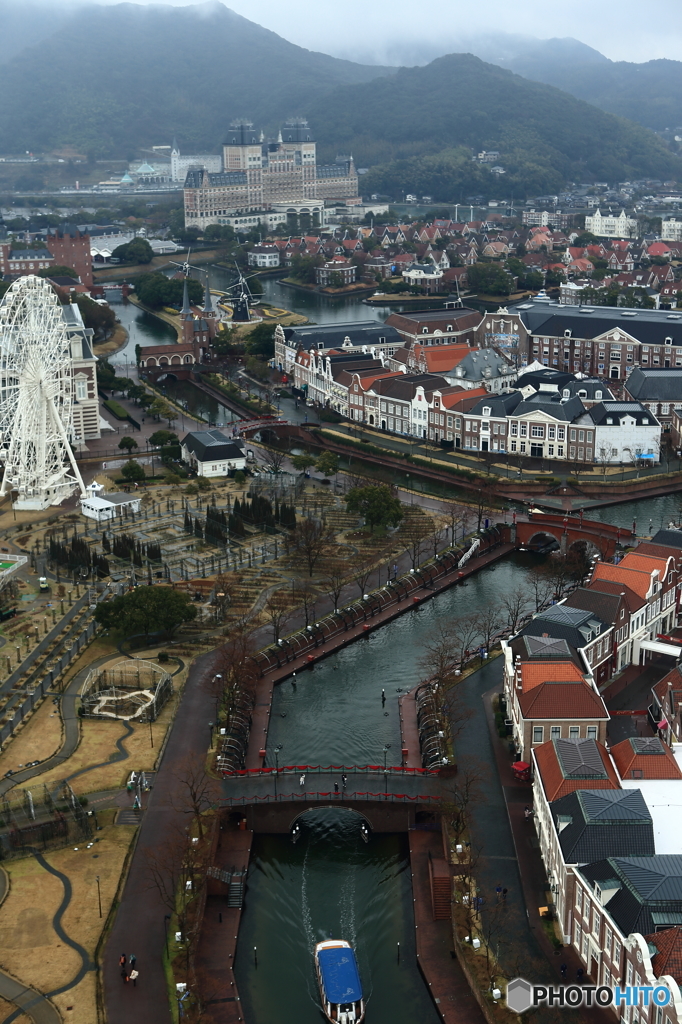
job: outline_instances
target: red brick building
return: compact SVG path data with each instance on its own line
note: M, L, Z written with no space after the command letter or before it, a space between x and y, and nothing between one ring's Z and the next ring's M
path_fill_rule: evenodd
M53 256L56 265L70 267L75 270L82 283L89 286L93 285L91 247L91 240L89 234L82 234L75 225L66 224L49 230L46 242L46 247Z

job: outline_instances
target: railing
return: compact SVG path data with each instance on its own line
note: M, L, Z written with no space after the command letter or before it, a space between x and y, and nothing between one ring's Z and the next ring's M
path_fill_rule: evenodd
M459 547L450 551L440 553L434 561L386 584L377 592L339 612L332 614L306 630L296 634L258 654L255 660L262 675L291 661L367 621L385 609L399 604L419 590L433 588L436 583L452 575L457 581L456 572L463 578L465 574L457 565L465 552ZM502 543L498 531L493 528L490 536L484 538L488 543L484 550L479 549L475 554L480 555L488 552Z
M419 776L440 774L437 770L413 767L371 765L361 766L326 766L295 765L291 766L254 768L230 771L222 771L225 776L245 778L262 776L309 773L314 774L375 774L375 773Z
M304 791L287 794L269 794L262 796L224 798L220 802L220 806L247 806L255 803L274 802L278 803L299 802L307 802L313 799L336 799L340 802L345 801L387 801L440 804L442 798L438 796L426 795L411 796L404 794L358 792L351 794L337 793L333 791L321 792Z

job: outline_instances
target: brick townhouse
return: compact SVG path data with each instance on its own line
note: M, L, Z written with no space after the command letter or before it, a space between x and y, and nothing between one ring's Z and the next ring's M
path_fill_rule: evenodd
M418 342L423 346L451 344L455 341L471 346L475 344L475 332L481 321L481 313L472 309L461 307L448 310L433 310L393 313L386 319L386 325L395 329L404 341Z

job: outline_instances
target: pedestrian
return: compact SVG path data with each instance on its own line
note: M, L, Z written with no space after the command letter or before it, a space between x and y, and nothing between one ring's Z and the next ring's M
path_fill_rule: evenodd
M347 776L344 774L342 774L342 787L345 791L346 788L347 782Z
M527 821L530 817L532 812L528 806L527 805L524 809L524 816Z
M133 969L134 969L136 965L136 956L132 953L129 958L129 964L132 970Z
M125 953L122 953L119 959L119 964L120 968L125 966L127 961L127 957Z
M582 983L583 978L584 974L584 970L581 966L577 970L577 979L578 983Z
M506 887L502 889L502 902L505 903L507 898L508 889Z
M382 705L385 704L386 699L385 695L385 691L386 690L382 689L381 699L382 703Z
M567 971L567 967L566 963L562 963L560 967L560 971L562 978L566 978Z
M139 975L139 973L136 969L132 969L130 973L130 979L133 983L133 987L136 987L136 981Z
M498 884L495 891L496 891L496 896L497 902L499 902L501 898L502 888L500 884Z
M397 563L394 563L393 568L393 576L394 580L397 576L398 572L398 567Z
M335 782L334 785L335 794L339 794L339 786L338 782Z
M128 976L128 972L126 967L122 965L120 973L123 983L127 983L129 979Z
M299 781L299 784L301 788L304 786L305 782L305 774L301 774Z

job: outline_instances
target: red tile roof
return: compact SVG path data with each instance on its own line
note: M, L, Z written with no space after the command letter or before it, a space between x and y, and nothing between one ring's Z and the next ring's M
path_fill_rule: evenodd
M596 741L596 745L603 765L606 778L565 778L553 741L549 741L533 749L535 761L548 802L551 802L579 789L621 789L620 780L611 762L605 747Z
M549 682L554 684L559 683L573 683L577 682L584 683L584 675L572 660L560 661L555 660L543 662L533 660L521 663L521 673L522 693L527 693L533 689Z
M619 564L626 567L650 573L656 569L659 573L659 579L662 579L668 568L668 557L658 557L635 550L626 554Z
M647 942L659 951L652 957L652 968L655 976L659 978L664 975L671 975L679 985L682 980L682 929L679 925L656 932L644 937Z
M640 599L646 599L651 585L651 578L650 573L633 567L629 568L623 564L624 560L621 564L615 565L600 562L596 564L592 579L593 581L604 580L619 583L630 588Z
M519 704L524 719L564 719L608 719L609 715L602 698L586 682L548 682L535 687L530 691L519 695Z
M682 779L682 773L669 747L658 736L646 737L646 745L641 737L629 737L612 747L611 755L622 779L640 778L645 779Z

